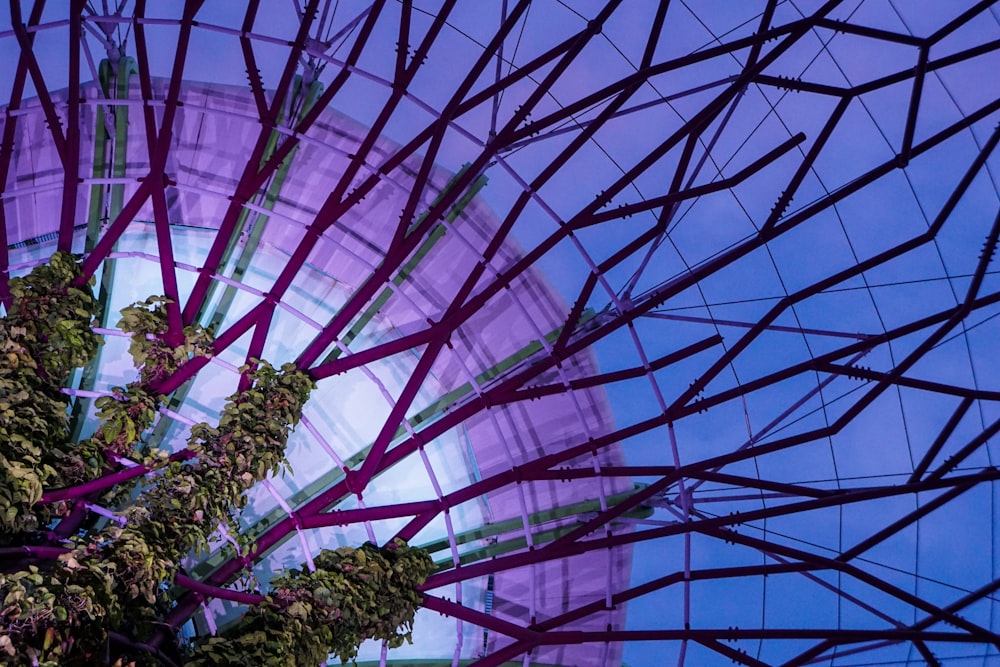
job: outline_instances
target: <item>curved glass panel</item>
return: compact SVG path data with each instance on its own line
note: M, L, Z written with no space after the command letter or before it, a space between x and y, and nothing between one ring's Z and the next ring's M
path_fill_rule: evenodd
M412 644L390 652L366 644L358 664L557 665L998 664L1000 637L996 520L997 358L1000 100L1000 8L997 3L805 2L303 2L281 3L86 3L78 16L59 6L15 4L0 17L0 90L2 271L20 275L59 249L82 253L104 308L101 359L69 387L78 434L94 429L92 401L134 374L114 313L135 300L162 293L176 301L176 322L211 325L219 338L211 362L192 362L167 384L172 399L148 438L149 445L179 451L193 422L215 419L248 357L295 363L319 382L287 451L291 470L252 489L244 526L262 545L253 570L261 583L323 548L403 537L430 550L439 566L427 583ZM189 633L208 634L243 613L236 604L183 593L169 622ZM239 566L218 550L188 562L190 576L212 586L240 588Z

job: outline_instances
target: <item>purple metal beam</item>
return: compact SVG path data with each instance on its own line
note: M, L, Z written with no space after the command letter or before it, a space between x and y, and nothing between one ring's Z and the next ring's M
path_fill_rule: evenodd
M318 0L308 0L301 15L298 30L294 39L288 44L290 48L289 56L286 60L280 79L274 91L268 117L276 120L292 85L295 74L299 67L301 55L309 41L309 32L316 18L318 7ZM256 168L259 164L253 161L249 166Z
M139 178L140 184L138 188L124 205L121 211L104 232L91 252L85 258L82 264L79 283L84 284L95 274L101 264L113 250L113 248L151 194L152 188L157 186L148 178Z
M487 165L499 149L509 141L510 136L544 95L544 91L558 79L576 54L595 33L601 23L620 0L608 4L591 25L573 40L566 51L539 85L513 115L504 128L493 138L465 172L459 176L456 182L427 213L423 221L417 225L387 253L382 262L361 288L356 291L321 333L299 357L300 366L310 365L393 275L425 235L450 208L456 200ZM351 196L339 204L328 199L317 216L317 220L325 220L323 231L341 211L355 204ZM461 97L474 82L471 72L430 129L444 125ZM418 147L412 141L381 166L379 171L389 171L397 166L394 162ZM378 181L376 173L354 191L353 198L360 197ZM476 64L484 68L489 59L485 54ZM505 24L513 28L513 13ZM415 189L422 189L423 184L415 183ZM293 256L289 269L298 257Z
M150 172L147 177L151 183L151 195L161 277L164 293L171 301L167 304L168 331L164 337L165 342L172 345L180 344L183 340L180 300L173 254L165 190L168 186L173 185L165 171L173 130L173 122L176 112L193 19L204 0L188 0L184 7L166 99L161 128L157 128L154 110L149 104L143 105L144 122L148 153L150 157ZM135 33L138 70L143 99L152 101L153 95L145 33L145 28L141 21L145 13L145 0L137 0L135 14L136 18Z
M696 642L725 657L729 658L732 662L751 666L752 667L772 667L768 664L749 656L745 650L740 650L726 645L717 640L697 639Z
M574 231L614 220L624 219L636 214L658 208L668 208L687 200L730 189L756 174L806 140L804 133L799 133L781 143L770 151L731 176L698 186L686 188L660 196L647 198L633 204L624 204L605 212L589 211L579 214L569 221L568 227ZM679 141L683 133L679 131L674 136L675 140ZM701 135L693 134L688 139L696 138Z
M732 627L713 629L699 629L592 631L566 631L541 634L537 645L562 645L586 643L641 641L720 640L724 641L784 639L812 639L829 638L838 643L853 643L883 639L893 639L899 641L910 641L915 640L966 643L983 643L980 639L965 633L941 631L920 631L909 629L873 629L775 628L743 629ZM480 661L472 664L478 667Z
M995 0L981 0L974 5L963 12L950 22L940 28L927 38L927 44L933 45L969 22L978 15L986 11L995 4Z
M80 40L82 29L81 15L84 9L84 0L73 0L70 9L69 42L68 50L69 60L69 74L67 102L67 125L65 137L65 153L63 157L64 174L63 178L62 199L57 246L60 251L72 252L74 225L76 221L76 209L80 167L80 116L79 112L81 92L80 87Z
M13 79L10 98L5 109L5 119L3 135L0 141L0 192L5 191L10 171L10 167L14 152L14 138L17 125L17 116L11 115L11 111L19 109L28 72L28 62L26 54L22 52L19 56ZM6 212L6 202L0 198L0 300L6 308L10 306L11 298L9 287L9 257ZM44 5L44 0L37 0L29 17L28 27L32 27L38 25ZM29 48L34 42L34 31L28 34Z
M318 365L310 369L310 373L316 380L334 376L379 360L386 359L394 355L423 347L446 332L441 326L431 324L426 328L400 338L366 348L338 358L332 361Z
M371 521L411 516L430 511L437 513L445 509L444 503L436 500L427 500L383 506L367 506L362 508L339 510L323 513L298 514L298 520L303 528L316 528L338 526L343 526Z
M1000 49L1000 40L993 40L926 63L926 72L935 71L958 63L967 60L991 53ZM907 80L917 75L917 67L902 70L854 87L852 90L855 95L863 95Z
M144 465L138 465L133 467L107 473L96 479L71 487L46 491L37 503L43 504L57 502L61 500L76 499L82 499L96 493L113 487L151 472L154 468ZM169 457L169 461L184 461L193 458L195 454L186 449L173 454Z
M901 532L904 528L912 524L925 516L950 502L975 486L975 483L958 485L934 498L928 502L921 504L918 508L897 520L885 526L881 529L840 554L837 559L846 562L854 559L878 544Z
M424 594L421 606L426 608L473 624L479 627L517 639L525 641L534 642L538 641L539 633L535 631L461 605L444 598Z
M678 321L709 324L714 327L729 326L750 329L756 323L750 322L709 317L700 317L672 314L661 312L649 312L644 317L672 321ZM873 334L859 333L852 333L833 330L776 325L768 325L765 330L772 331L839 338L846 338L856 340L868 340Z
M404 49L401 58L397 60L398 70L393 80L390 97L361 145L359 154L365 155L369 153L399 104L420 67L426 59L429 49L439 34L455 5L454 0L447 0L435 14L434 20L413 56L409 65L404 67L406 45L401 43L398 47ZM388 245L387 255L391 255L407 235L419 204L428 185L428 179L442 143L447 125L439 122L439 130L435 132L424 151L419 169L404 206L394 234ZM349 184L348 173L352 179L360 166L360 160L349 167L342 182L346 188L338 193L335 188L334 194L341 199ZM409 31L410 6L404 6L404 15L401 24L401 42L405 41L402 24L406 22L406 33Z
M270 140L277 116L289 87L301 53L308 37L310 26L316 15L318 0L309 0L306 5L296 38L291 44L290 52L267 115L261 117L261 129L222 221L214 242L209 251L182 312L182 319L185 324L191 324L197 315L208 292L211 276L218 270L226 248L236 229L243 205L251 199L268 177L275 172L283 159L297 142L291 137L284 142L265 165L261 166L266 146ZM318 102L314 111L318 114L323 107ZM283 155L279 161L272 160L279 154Z
M268 308L268 303L263 301L252 308L234 324L220 333L213 342L213 356L216 356L238 340L244 334L255 326ZM191 359L179 367L177 371L153 388L159 393L168 394L175 390L182 384L191 378L202 368L209 363L209 356L199 356Z
M646 476L662 476L675 471L671 466L607 466L595 471L593 467L583 468L562 468L551 470L526 470L516 467L511 471L482 481L476 485L477 494L470 491L460 490L436 499L381 506L367 506L362 508L304 513L294 512L303 528L315 528L335 526L343 526L370 521L377 521L391 518L435 516L482 494L511 484L538 481L561 481L568 482L574 479L608 478ZM811 490L814 495L826 492Z
M1000 578L962 597L943 608L947 613L956 613L968 606L990 595L1000 589ZM812 662L814 658L837 645L826 639L815 646L783 664L782 667L794 667ZM923 630L939 622L938 617L928 616L909 627L916 630Z
M66 140L62 130L62 126L32 47L33 40L30 39L22 20L20 2L10 2L12 28L21 52L21 59L25 64L35 86L35 91L47 122L54 146L64 167L67 167L67 153ZM36 8L44 4L44 0L36 0Z
M570 380L567 385L560 384L532 385L509 392L503 403L527 400L532 400L551 395L560 394L568 390L580 390L607 385L617 382L642 377L651 372L655 372L722 343L722 337L717 334L650 361L646 367L640 366Z
M834 130L838 125L852 98L844 96L840 101L815 140L787 186L783 189L781 194L761 228L761 232L765 233L774 227L783 215L806 176L813 168L814 163L822 149L825 148Z
M921 482L911 485L872 487L805 501L787 503L730 515L670 525L646 530L607 536L583 541L578 538L590 533L598 526L607 526L614 519L657 493L684 476L684 467L674 473L634 494L625 500L543 547L495 558L489 561L462 566L433 575L422 585L422 590L429 590L473 578L555 559L578 555L587 552L693 532L720 534L726 527L792 514L897 496L929 491L952 486L990 482L1000 479L1000 471L993 469L971 475L936 481L937 486ZM801 552L785 553L775 547L775 552L803 561ZM830 567L837 569L844 565L830 558Z
M966 633L957 632L886 628L882 629L765 628L755 629L728 628L650 630L561 631L540 634L538 641L511 644L492 654L471 663L468 667L499 667L508 661L539 646L567 645L594 643L650 641L692 641L701 643L706 641L773 640L794 640L827 639L836 645L867 642L878 640L968 643L983 643L978 639Z
M842 87L801 80L802 79L761 74L754 77L753 83L759 86L765 86L774 87L780 90L788 90L796 92L807 92L819 95L824 95L836 98L843 98L851 95L851 89L847 87Z
M908 387L943 395L948 396L954 396L969 400L994 401L1000 401L1000 391L979 390L975 388L969 388L901 376L894 376L890 373L872 370L866 367L854 366L848 366L830 363L820 363L815 365L817 371L841 375L849 378L876 381L883 381L903 387Z
M412 0L402 0L401 7L401 17L399 23L399 28L396 46L396 55L393 79L393 86L399 86L404 87L409 83L404 78L406 74L406 61L409 53L410 41L409 43L412 12L413 8L412 4Z
M914 469L907 482L913 482L919 480L926 471L931 463L954 432L959 423L974 402L974 398L966 397L960 403L919 462Z
M253 360L262 358L264 348L274 315L275 302L269 299L262 305L254 326L254 330L245 359L245 364L253 369L258 366ZM252 380L249 370L241 375L238 387L241 392L251 388Z
M177 574L173 582L185 588L204 599L215 598L226 600L248 605L256 605L268 600L264 595L242 592L209 585L191 578L183 574Z
M362 465L355 477L348 473L346 481L349 489L359 497L377 471L381 469L382 460L390 443L395 436L420 388L424 383L431 371L433 365L444 346L446 341L442 339L431 344L424 350L416 366L411 373L400 395L394 403Z
M871 38L875 40L920 47L925 43L924 39L912 35L851 23L849 21L824 18L816 21L816 27L829 29L837 33L852 34Z
M950 611L884 581L879 577L869 573L853 565L784 545L752 537L728 530L704 526L702 522L696 522L696 530L705 534L714 536L725 541L752 547L767 553L775 553L804 562L825 565L832 570L840 572L928 614L934 618L936 622L943 622L966 631L965 639L958 641L972 641L997 645L1000 641L1000 636Z
M776 492L793 496L820 498L835 496L842 492L842 489L822 489L796 484L768 480L718 472L710 470L687 472L684 477L714 482L721 484L740 486L745 488Z
M696 569L686 573L682 571L672 573L613 594L611 598L613 608L626 604L630 601L685 581L703 581L768 576L789 573L798 573L828 569L819 565L796 562L704 569ZM603 595L601 598L535 624L529 625L529 629L546 632L562 627L596 613L608 610Z
M908 164L913 141L917 116L921 100L923 87L927 69L929 50L928 46L922 46L919 52L919 58L915 73L904 133L899 153L900 163L904 166Z
M964 461L969 456L988 443L991 438L1000 433L1000 419L997 419L984 429L954 454L944 461L940 466L924 477L927 480L938 480L943 479L946 474L950 472Z
M261 0L249 0L241 29L240 40L241 49L252 94L257 108L258 118L262 121L271 117L267 102L267 97L253 50L253 43L246 35L252 31Z

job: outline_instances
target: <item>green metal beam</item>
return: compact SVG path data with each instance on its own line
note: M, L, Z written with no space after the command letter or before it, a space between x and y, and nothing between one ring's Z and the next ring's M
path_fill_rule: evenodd
M443 413L444 408L454 405L456 401L472 393L472 383L466 383L437 400L429 406L408 419L409 424L414 428L432 421ZM543 349L541 342L537 340L525 345L522 349L476 376L476 384L481 386ZM288 506L295 507L318 495L343 479L343 471L339 468L334 468L304 487L287 499ZM276 507L250 527L246 532L254 538L286 515L280 507ZM368 445L346 459L343 464L350 470L363 463L372 445ZM587 309L581 316L578 326L585 324L595 316L593 309ZM551 342L557 339L561 332L561 326L545 336L546 340ZM400 438L407 432L401 425L393 438ZM196 569L196 575L200 576L201 572ZM215 569L217 564L210 568Z
M239 281L243 278L258 247L270 216L260 214L252 229L249 238L238 258L230 276L234 280ZM272 211L278 199L289 172L291 164L300 147L296 145L279 167L261 202L261 207L268 211ZM216 327L223 322L238 291L233 285L226 285L223 295L207 326ZM318 81L313 81L306 90L302 107L298 115L299 120L309 112L323 89L323 85ZM248 218L250 211L243 209L233 235L223 257L223 267L228 263ZM265 164L277 148L280 133L273 130L261 160L261 167ZM301 90L301 77L296 77L292 97L289 103L291 107ZM212 293L211 288L202 307L207 308Z
M601 511L600 500L591 499L572 504L552 508L529 515L529 522L534 525ZM523 521L519 516L509 519L459 533L455 535L456 544L463 544L523 530ZM465 554L461 558L462 564L479 560L526 547L527 545L523 536L516 539L498 543L489 547ZM631 497L635 492L643 489L647 485L635 483L632 491L613 495L606 499L608 507L612 507ZM420 546L432 554L448 549L450 545L447 538L443 538ZM651 507L640 506L622 515L629 518L648 518L654 512ZM554 535L537 540L545 543L560 535ZM559 530L561 534L576 526L570 526ZM437 563L450 566L451 562L448 560ZM547 533L533 533L534 539ZM478 554L475 558L470 555Z
M93 177L98 179L107 177L123 178L126 172L128 132L128 104L114 105L114 140L108 134L104 105L98 105L96 114ZM99 241L103 221L115 219L121 212L124 202L125 184L111 184L95 183L91 187L85 248L85 252L91 252ZM138 73L136 63L131 57L124 57L119 60L117 72L112 72L112 67L107 58L101 61L98 73L99 83L105 97L120 100L128 98L130 78ZM116 263L113 258L106 258L102 264L98 289L99 323L102 328L109 327L110 309ZM98 348L94 357L81 373L77 385L80 389L91 390L95 387L101 364L102 349ZM73 401L71 420L74 441L80 441L85 421L83 417L91 399L78 398ZM113 149L109 166L107 151L109 143ZM116 85L112 91L112 81Z
M600 503L596 498L533 513L528 518L531 525L536 526L549 522L600 511ZM455 534L456 544L462 544L523 530L523 523L520 516ZM460 562L464 565L528 547L524 536L517 536L461 555ZM202 580L223 564L228 556L217 550L191 570L194 577ZM246 533L255 538L271 525L284 518L285 512L277 508L252 526ZM574 524L532 533L533 540L536 545L552 541L575 528ZM636 483L631 491L613 495L606 499L608 507L616 506L644 488L643 484ZM419 546L434 554L451 547L446 538ZM640 506L622 515L627 518L648 518L653 512L652 507ZM449 557L438 562L439 570L452 566ZM271 549L276 548L284 543L283 539Z
M201 321L207 317L207 327L216 328L225 320L237 294L237 287L226 285L219 302L214 309L209 309L213 296L219 284L213 281L210 285L196 316L196 320ZM269 219L267 215L259 214L246 243L239 253L229 277L237 281L241 281L248 269L257 250ZM281 164L260 200L261 207L268 211L272 211L279 197L299 146L295 146ZM238 222L224 252L220 265L223 275L237 250L239 240L252 212L243 207L239 215ZM174 424L168 420L159 420L147 440L147 446L154 446L165 439ZM305 98L298 116L300 118L309 112L322 90L322 84L315 80L305 92ZM192 385L188 381L171 395L168 406L176 412L185 401ZM261 160L262 166L276 150L280 132L272 131ZM296 77L293 87L293 94L289 102L289 109L293 106L301 91L301 77ZM284 117L284 106L280 111L276 122L280 123Z
M475 377L476 386L483 386L489 381L514 367L519 363L542 350L543 346L540 341L535 340L505 359ZM444 408L453 405L460 399L472 393L473 389L472 383L465 383L442 397L426 408L422 410L408 420L412 427L430 420L435 416L440 414ZM596 314L593 309L587 308L583 312L579 321L576 326L580 327L594 318ZM554 342L560 335L563 328L559 327L545 336L545 340L550 343ZM406 430L402 425L393 436L399 438Z
M393 285L400 287L435 245L446 234L446 227L440 224L435 226L413 255L401 268L392 281ZM370 305L358 317L342 339L344 345L349 346L378 313L392 295L393 290L387 286ZM444 218L449 222L453 222L486 184L488 179L482 174L471 185L468 190L452 207ZM466 163L449 181L432 203L431 209L446 195L470 165ZM342 354L342 350L337 346L326 356L322 363L327 363L336 359ZM410 228L417 227L426 216L428 212L423 212Z

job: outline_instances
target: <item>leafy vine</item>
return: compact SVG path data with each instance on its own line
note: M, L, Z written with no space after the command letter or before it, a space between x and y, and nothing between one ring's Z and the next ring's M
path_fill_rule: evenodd
M79 267L72 255L58 253L26 277L11 280L12 305L0 325L0 436L6 444L0 453L0 544L21 546L0 549L16 565L0 567L0 665L27 665L162 664L170 659L141 642L167 614L178 591L173 582L186 555L207 550L220 529L236 534L245 553L253 547L234 528L252 485L286 468L285 446L316 383L289 363L277 370L261 359L242 369L245 387L228 398L217 425L195 424L187 441L188 458L168 457L165 452L148 448L143 440L165 400L155 388L194 357L212 355L212 331L198 326L185 326L180 344L167 344L169 299L157 296L124 309L119 327L131 335L130 349L139 379L96 400L98 428L80 443L70 442L67 416L68 398L61 390L73 371L92 360L101 341L91 330L98 305L88 289L81 287ZM353 659L361 642L370 637L397 646L409 638L420 595L415 591L433 568L427 553L398 541L381 548L371 545L320 552L313 571L292 570L272 581L270 595L247 611L243 622L190 648L188 665L317 665L332 652L345 661ZM152 473L135 487L112 489L101 500L114 509L111 522L54 545L47 526L70 511L72 500L48 505L39 502L47 489L70 487L94 479L126 457L137 457Z

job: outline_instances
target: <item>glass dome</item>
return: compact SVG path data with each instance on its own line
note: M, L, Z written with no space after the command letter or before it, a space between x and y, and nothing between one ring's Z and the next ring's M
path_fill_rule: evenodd
M1000 140L1000 6L996 3L872 2L341 2L188 2L14 3L0 19L0 102L1 271L20 276L59 249L80 253L103 307L101 357L69 385L76 434L94 430L93 401L134 375L116 311L156 293L172 298L171 327L198 322L216 329L215 356L189 362L161 389L171 393L147 443L177 453L192 423L216 418L248 358L294 363L319 381L286 453L292 469L253 488L243 529L257 538L256 574L262 581L325 548L404 538L431 551L439 567L426 584L411 646L364 645L358 664L433 665L998 664L1000 569L996 520L1000 282L992 260L1000 233L997 144ZM241 564L216 552L190 561L187 574L200 585L182 595L168 621L187 633L210 634L243 612L225 593L238 588Z

